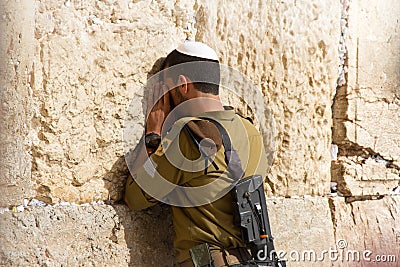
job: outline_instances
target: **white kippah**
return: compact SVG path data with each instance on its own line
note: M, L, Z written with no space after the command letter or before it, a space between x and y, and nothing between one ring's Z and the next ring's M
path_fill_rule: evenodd
M186 55L193 56L201 58L214 60L218 60L218 57L215 51L207 45L203 43L199 42L191 41L185 41L184 43L179 46L176 50L181 53Z

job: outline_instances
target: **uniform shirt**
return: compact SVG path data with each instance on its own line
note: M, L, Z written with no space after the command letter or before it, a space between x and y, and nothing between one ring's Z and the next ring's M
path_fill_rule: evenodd
M171 205L175 233L174 244L176 251L176 261L180 263L190 259L189 249L203 243L208 243L212 249L229 249L246 246L241 239L240 229L233 222L233 198L231 193L224 192L233 182L226 170L226 166L223 146L216 154L214 160L218 169L211 165L207 166L207 174L204 170L204 159L197 164L186 160L194 160L199 159L200 154L192 139L181 128L187 121L178 120L174 125L171 130L163 139L158 149L134 175L129 177L126 186L126 202L131 209L138 210L152 206L161 200ZM266 157L261 136L255 127L247 120L235 114L233 110L206 112L201 116L214 119L221 123L228 133L233 146L237 151L241 160L244 171L244 177L259 174L265 177L266 173ZM197 170L198 166L203 166L202 170ZM186 189L195 189L187 193ZM177 189L176 185L182 186Z

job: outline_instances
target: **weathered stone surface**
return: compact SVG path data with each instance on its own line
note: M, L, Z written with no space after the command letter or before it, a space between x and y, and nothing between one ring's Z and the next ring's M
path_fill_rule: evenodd
M197 40L207 42L217 50L222 62L242 72L260 87L277 123L277 151L268 184L267 194L288 196L293 195L322 195L328 192L330 177L329 171L330 161L329 148L331 140L331 101L337 77L338 54L337 50L340 34L340 3L333 1L321 1L312 3L308 1L285 1L281 2L271 1L199 1L199 10L197 14ZM249 94L246 90L243 94Z
M398 52L400 48L400 23L399 19L400 3L395 0L391 0L383 2L375 0L351 0L349 7L348 34L348 53L349 63L348 84L352 90L363 89L369 89L381 96L385 96L389 100L399 96L400 76L400 72L399 68L400 60Z
M398 51L400 51L400 23L398 17L400 6L399 1L388 1L384 3L375 0L363 1L355 0L348 2L347 30L344 35L347 47L347 85L338 88L333 107L334 124L333 133L333 142L339 146L339 161L333 165L332 173L333 178L346 194L362 195L381 193L385 193L397 185L400 178L400 133L399 129L400 121L399 113L400 109L400 59ZM342 180L344 184L340 184Z
M171 216L169 208L157 206L141 212L132 212L122 205L96 205L94 206L65 206L37 208L30 208L21 213L6 212L0 215L0 265L10 266L59 266L63 265L74 266L174 266L174 252L172 243L173 235ZM382 199L355 201L348 203L341 197L271 198L267 199L271 227L277 252L288 260L288 266L343 266L396 266L395 263L379 264L372 262L376 255L386 255L386 259L394 259L389 255L400 255L400 196L387 196ZM361 258L366 250L371 251L370 260ZM360 261L352 260L360 254ZM340 249L343 244L347 247Z
M33 176L38 197L48 202L69 201L80 203L96 200L119 199L125 181L126 169L123 156L122 133L126 109L130 101L134 101L136 126L133 139L139 140L142 134L144 121L142 100L143 96L143 87L155 61L184 40L183 28L191 14L193 4L189 1L178 2L160 1L37 1L36 16L35 39L34 117L31 134L33 141Z
M399 266L400 260L400 196L386 196L382 199L378 200L371 200L357 201L346 203L344 198L332 198L330 201L335 229L335 238L338 246L343 245L343 249L337 248L341 254L337 253L338 259L333 266L343 267L350 266L374 266L378 267L387 266Z
M337 47L339 36L339 3L333 2L310 3L306 1L281 3L267 2L259 6L254 2L175 1L120 1L116 2L82 1L53 2L49 0L37 2L35 34L34 103L34 118L30 135L32 139L33 167L32 172L38 197L49 202L72 201L79 203L108 198L119 200L125 177L126 169L123 158L122 130L124 126L125 111L130 101L134 101L135 113L130 115L136 120L133 140L139 140L143 130L143 86L154 62L184 40L184 28L197 10L197 40L206 42L218 51L223 63L238 69L246 75L261 88L277 122L276 156L269 180L268 194L281 195L322 195L329 191L329 153L331 116L330 105L336 78ZM242 109L235 99L226 97L228 103Z
M10 205L14 203L21 203L23 198L32 196L30 179L31 169L30 140L27 136L30 127L31 111L31 100L32 94L31 81L32 64L34 41L33 35L34 27L34 1L24 0L16 4L11 1L1 1L0 4L0 193L0 206Z
M337 119L337 127L334 132L333 137L334 142L342 147L343 155L353 156L362 154L364 149L365 157L378 156L394 164L400 170L400 136L399 132L400 118L399 114L400 110L400 98L386 98L374 92L370 89L361 89L356 93L350 93L345 98L346 103L340 102L335 105L343 105L337 109L338 114L334 117Z
M6 212L0 215L0 266L144 266L173 266L174 258L172 243L171 219L169 209L157 207L143 212L131 212L124 206L115 206L100 205L83 207L74 206L66 207L54 207L32 208L21 213Z
M400 171L395 168L387 168L387 162L373 159L369 159L365 160L361 157L353 157L339 157L337 161L332 162L332 181L337 183L338 191L345 196L353 196L386 195L393 191L400 183Z
M30 208L20 213L6 212L0 215L0 265L13 266L30 266L34 265L45 266L139 266L143 267L158 266L174 266L174 252L172 243L173 233L170 210L166 207L157 206L147 210L138 212L131 212L123 205L96 205L94 206L67 206L36 208ZM297 257L309 257L304 252L308 250L314 251L316 256L333 244L333 233L332 222L327 198L320 197L291 199L289 198L267 199L272 231L277 251L285 251L291 266L304 266L304 261ZM311 259L309 266L330 266L330 261L316 262ZM298 251L299 256L292 251Z
M271 224L271 230L275 240L275 247L278 252L285 256L287 260L287 266L293 267L312 266L318 267L331 266L331 262L328 257L322 257L323 251L328 249L334 245L334 233L332 220L327 197L307 197L305 198L290 198L268 199L267 202Z
M399 19L400 4L397 0L307 1L215 1L211 0L151 1L101 1L55 0L33 1L0 1L0 193L0 207L22 203L23 198L35 197L51 202L67 201L80 203L109 198L120 199L126 173L122 132L125 126L127 105L132 101L133 143L139 141L143 130L145 104L143 87L159 59L185 39L184 29L192 17L196 16L197 40L205 42L217 50L222 62L242 72L258 86L276 121L277 136L272 135L276 144L276 155L268 180L267 195L323 195L329 191L331 107L339 62L342 74L347 70L346 83L337 90L333 105L334 126L333 140L339 147L339 157L332 165L332 179L351 204L339 198L310 197L302 198L268 198L271 225L277 250L283 250L290 266L395 266L399 263L333 261L325 253L346 241L346 252L371 250L372 255L400 255L399 196L371 197L386 194L399 183L400 171L399 99L400 63ZM30 208L21 213L6 212L0 215L0 266L173 266L173 256L171 218L167 207L157 207L143 212L129 212L125 206L84 206ZM241 95L235 97L223 90L222 99L243 113L255 117L242 96L247 96L252 103L260 103L257 95L244 87L237 90ZM342 34L341 60L337 60L340 29ZM341 3L347 14L340 19ZM270 133L263 132L264 140L268 140Z

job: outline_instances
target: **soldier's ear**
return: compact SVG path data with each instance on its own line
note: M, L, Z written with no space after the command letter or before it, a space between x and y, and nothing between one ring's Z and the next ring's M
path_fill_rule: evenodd
M186 94L188 90L188 85L189 81L187 77L183 75L179 75L178 82L179 86L179 90L182 91L180 92Z

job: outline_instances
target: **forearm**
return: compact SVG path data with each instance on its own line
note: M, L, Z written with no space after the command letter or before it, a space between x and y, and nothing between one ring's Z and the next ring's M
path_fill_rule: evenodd
M134 180L132 176L129 176L126 185L125 191L124 200L128 207L132 210L139 210L147 208L156 204L158 201L151 197L146 194L138 185Z

